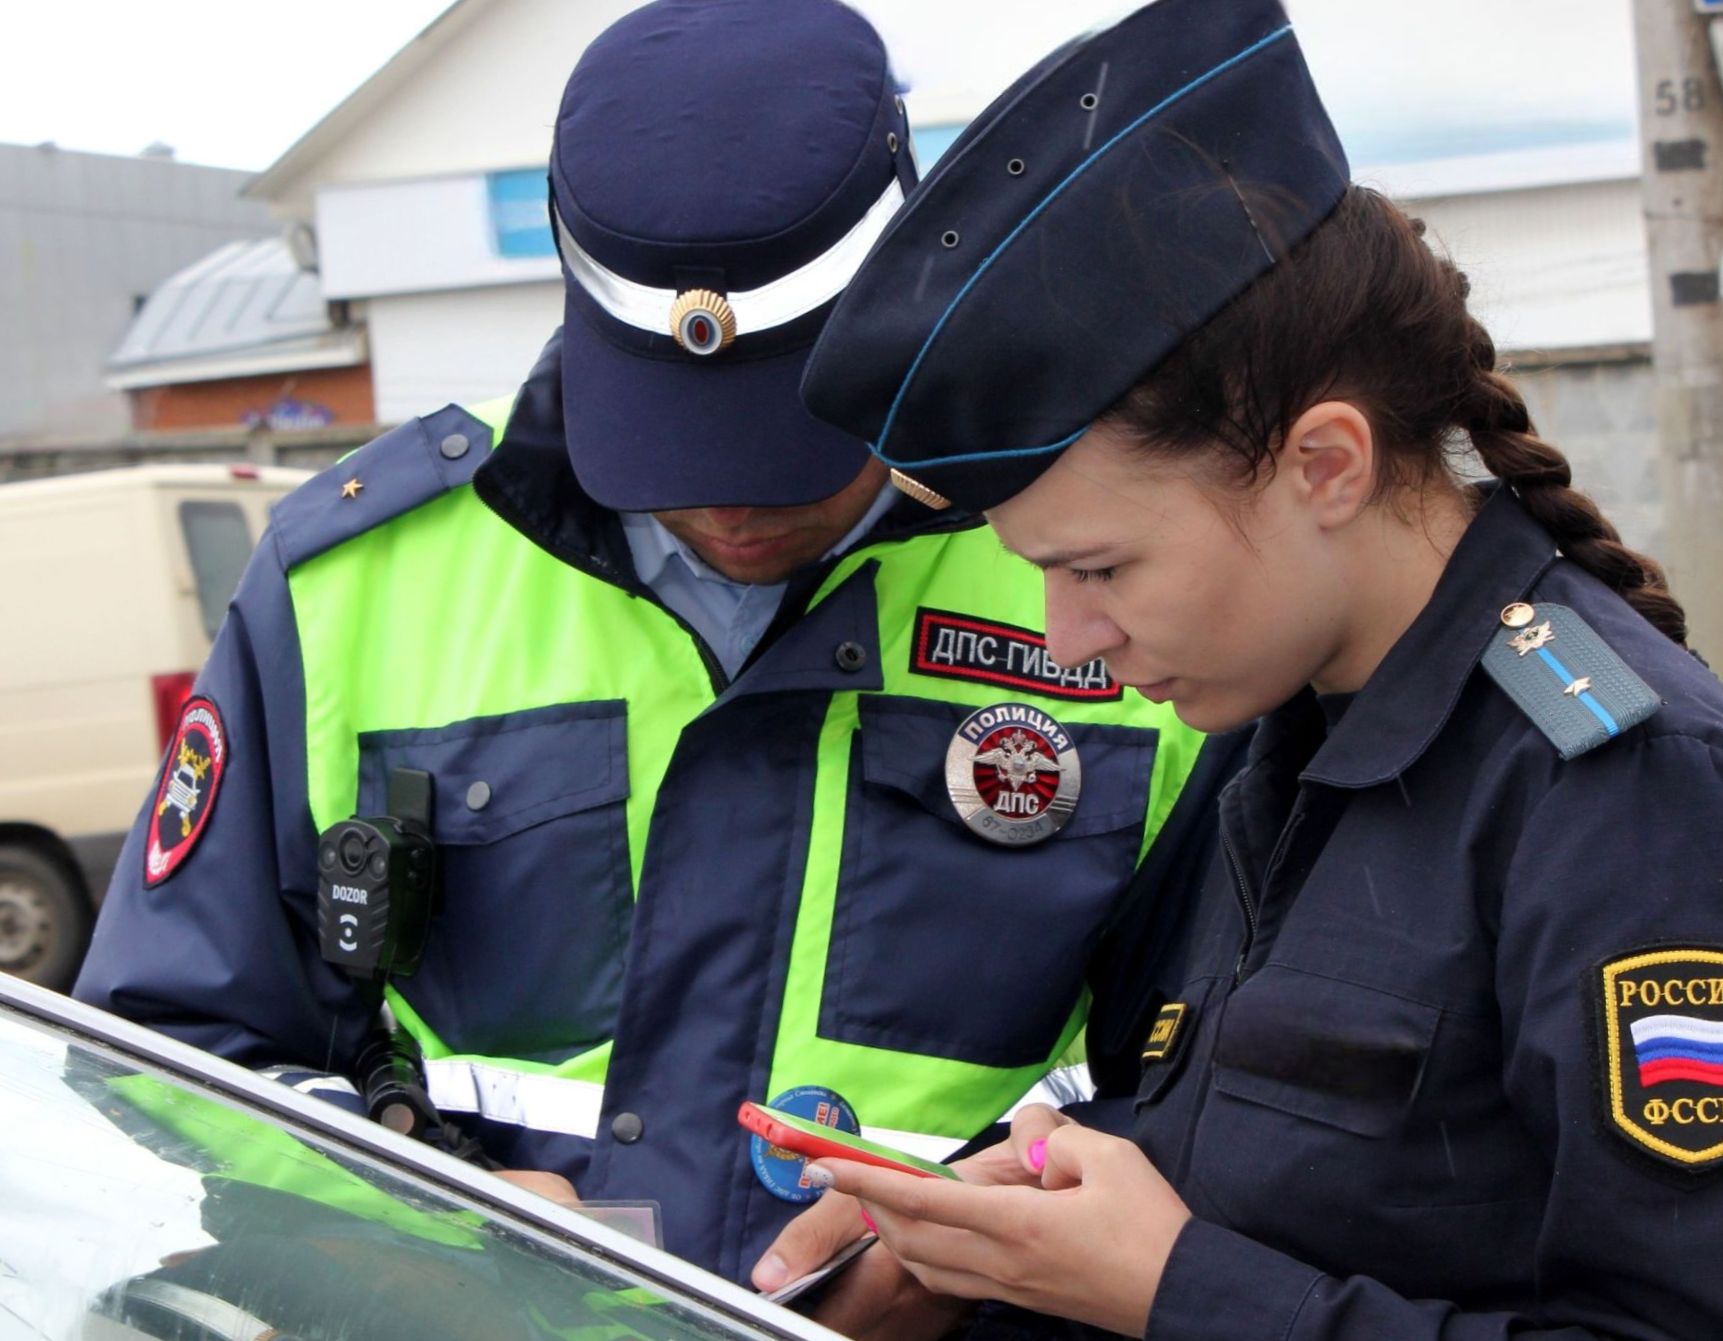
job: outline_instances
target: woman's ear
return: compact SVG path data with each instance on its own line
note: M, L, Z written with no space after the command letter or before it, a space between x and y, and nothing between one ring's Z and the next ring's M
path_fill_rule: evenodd
M1327 529L1343 526L1355 519L1372 494L1376 477L1375 442L1369 421L1355 405L1342 399L1321 402L1301 414L1287 434L1277 470L1290 475L1289 483L1302 502L1311 508L1318 526Z

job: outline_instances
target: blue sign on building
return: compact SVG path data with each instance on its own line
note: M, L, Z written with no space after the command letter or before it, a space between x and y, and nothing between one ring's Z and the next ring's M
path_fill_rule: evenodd
M503 258L534 258L555 256L556 251L548 220L548 188L545 169L533 168L487 173L487 192L494 250Z
M487 173L486 180L493 249L498 256L510 259L555 257L556 250L548 219L548 185L544 168L527 168ZM937 124L914 129L914 141L920 167L925 173L963 129L962 124Z
M912 137L919 167L925 173L946 151L965 127L962 123L941 123L924 126L912 126Z

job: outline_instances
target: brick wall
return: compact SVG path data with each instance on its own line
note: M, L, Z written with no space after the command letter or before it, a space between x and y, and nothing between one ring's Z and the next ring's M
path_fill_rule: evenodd
M285 399L328 410L334 424L369 424L375 419L371 371L368 365L168 385L129 392L135 431L169 431L199 428L232 428L246 425L250 414L266 414Z

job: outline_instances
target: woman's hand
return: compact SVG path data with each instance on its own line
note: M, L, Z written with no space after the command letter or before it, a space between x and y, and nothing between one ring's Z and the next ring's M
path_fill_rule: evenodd
M1191 1215L1182 1200L1133 1143L1095 1132L1042 1111L1018 1116L1011 1145L1028 1167L1040 1162L1042 1186L977 1186L907 1175L843 1160L827 1159L808 1166L812 1179L859 1198L897 1258L930 1292L972 1299L997 1299L1130 1335L1141 1335L1174 1241Z
M845 1269L812 1314L817 1322L859 1341L918 1341L943 1336L955 1326L969 1306L968 1301L930 1292L883 1244L866 1251L855 1264ZM755 1287L767 1293L819 1266L868 1229L857 1200L840 1192L830 1191L788 1224L755 1267L752 1276ZM1013 1138L952 1165L968 1183L988 1185L1038 1185L1040 1176L1024 1154L1039 1134L1065 1119L1050 1109L1041 1109L1049 1118L1038 1122L1014 1124Z

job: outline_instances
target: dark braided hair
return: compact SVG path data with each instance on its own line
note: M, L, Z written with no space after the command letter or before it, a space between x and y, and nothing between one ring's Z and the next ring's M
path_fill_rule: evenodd
M1591 499L1571 487L1571 467L1561 451L1538 437L1522 396L1498 365L1493 340L1466 307L1470 284L1454 264L1423 243L1424 226L1373 190L1354 186L1346 192L1331 216L1125 395L1104 418L1150 451L1185 453L1221 448L1244 482L1273 467L1274 449L1301 413L1326 398L1345 398L1368 417L1381 452L1376 494L1456 475L1456 463L1470 445L1483 467L1513 490L1528 513L1548 530L1565 556L1610 586L1665 635L1684 645L1686 619L1657 562L1628 548ZM1272 199L1252 203L1258 218L1272 216Z

